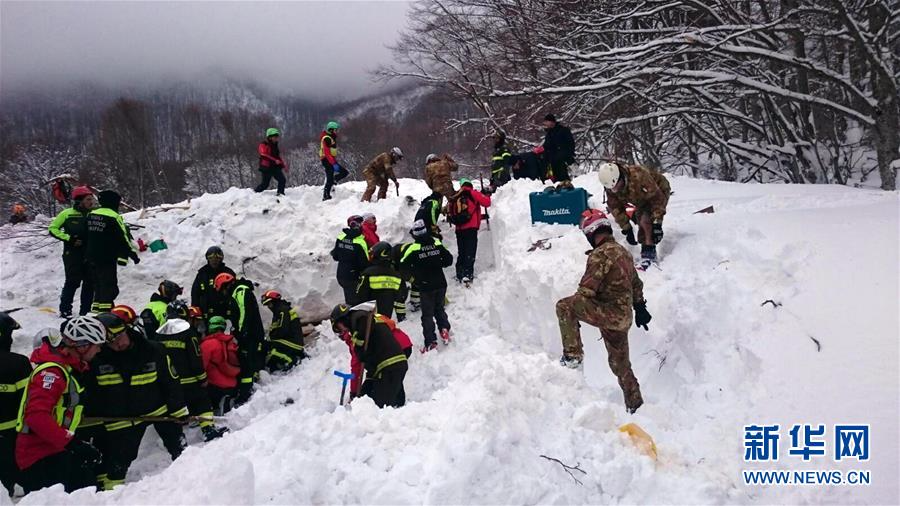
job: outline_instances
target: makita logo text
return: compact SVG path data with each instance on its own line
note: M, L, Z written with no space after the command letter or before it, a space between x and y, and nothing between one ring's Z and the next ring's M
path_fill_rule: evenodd
M570 215L571 211L566 208L557 208L559 209L547 210L542 210L543 216L551 216Z

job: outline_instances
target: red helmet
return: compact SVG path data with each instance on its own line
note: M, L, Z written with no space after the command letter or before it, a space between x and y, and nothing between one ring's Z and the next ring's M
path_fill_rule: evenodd
M189 319L190 318L195 319L199 319L203 317L203 313L201 309L197 306L190 306L188 312Z
M580 226L581 231L588 237L592 237L599 227L603 226L611 228L611 223L606 214L599 210L595 209L588 209L582 213L582 216Z
M274 290L268 290L262 295L261 299L262 305L266 305L276 300L282 300L282 297L280 293Z
M354 228L354 223L357 227L360 226L363 221L363 217L359 215L350 215L352 216L348 217L347 222L348 227Z
M234 276L228 273L223 272L217 275L214 279L214 286L217 291L221 291L225 285L229 284L235 280Z
M137 319L137 315L134 309L129 306L125 305L118 305L113 307L110 312L114 314L124 321L127 324L131 324Z
M73 189L71 193L71 197L74 201L90 195L93 195L93 193L88 186L78 186Z

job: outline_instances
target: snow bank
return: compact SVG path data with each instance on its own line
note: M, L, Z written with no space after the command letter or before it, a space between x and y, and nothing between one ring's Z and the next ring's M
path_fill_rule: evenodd
M649 331L631 330L631 357L647 403L636 415L627 415L596 330L583 328L587 354L584 374L560 367L554 301L572 293L583 270L587 243L573 226L529 225L527 192L541 190L538 183L515 181L495 194L490 230L481 232L476 284L469 290L451 286L449 311L455 342L437 353L413 355L406 383L409 404L401 410L377 410L369 400L357 400L349 410L336 406L341 385L330 371L347 368L347 351L324 324L310 360L289 375L265 377L253 401L228 416L233 433L206 445L191 432L192 447L171 465L152 430L123 488L98 494L82 490L69 499L54 488L21 499L22 505L70 502L82 504L435 503L445 504L702 503L769 503L776 502L897 503L898 446L897 195L825 186L764 186L717 183L675 178L661 254L662 266L643 275L652 320ZM392 242L404 238L416 209L397 197L371 204L358 202L362 184L339 185L334 200L322 204L318 187L290 188L284 198L237 189L192 200L189 209L169 211L131 222L145 225L139 237L165 238L171 249L156 254L144 253L141 264L121 270L122 302L141 307L164 276L189 285L208 245L222 244L228 264L244 275L297 301L302 316L320 313L341 298L328 252L347 215L370 211L378 215L381 237ZM741 483L744 423L872 423L872 487L747 487ZM27 305L16 317L26 326L16 346L24 349L34 331L56 321L38 307L54 307L62 277L58 246L22 255L15 241L3 241L0 261L3 307ZM659 463L641 454L616 428L633 420L654 436L660 452ZM602 207L602 192L590 174L575 180L594 194L591 204ZM429 193L420 181L403 181L402 187L418 200ZM421 345L421 329L415 315L401 326ZM580 467L578 482L543 454ZM549 250L526 251L535 240L559 235ZM796 460L782 459L779 467L802 467ZM713 204L716 214L691 214ZM455 253L453 234L445 234L447 243ZM768 298L784 306L759 305ZM810 335L822 344L818 353Z

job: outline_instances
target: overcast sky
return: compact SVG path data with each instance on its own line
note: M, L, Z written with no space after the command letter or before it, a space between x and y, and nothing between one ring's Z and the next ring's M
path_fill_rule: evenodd
M17 2L4 0L0 2L0 85L8 90L42 83L63 84L71 80L89 80L111 85L130 84L172 78L194 78L210 71L236 77L251 76L278 89L321 98L339 96L351 99L374 89L366 71L392 59L385 46L394 42L405 25L408 2L369 1L365 2L324 1L308 2L130 2Z

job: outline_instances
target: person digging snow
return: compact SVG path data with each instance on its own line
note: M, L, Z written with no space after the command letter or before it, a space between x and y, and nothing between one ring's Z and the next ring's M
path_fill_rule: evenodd
M268 290L261 296L261 303L272 312L272 319L269 331L267 344L266 363L267 370L271 373L279 371L287 371L297 365L307 356L304 351L304 337L300 317L289 301L285 300L280 293L274 290Z
M444 153L440 156L433 154L427 155L425 162L425 181L428 187L433 191L438 193L447 198L451 197L455 192L452 181L452 172L458 171L459 167L457 163L449 154Z
M656 246L664 238L662 225L671 190L668 180L660 173L643 167L621 165L616 162L609 162L600 165L598 169L598 177L605 189L608 207L629 244L634 245L641 244L641 268L646 270L657 258ZM625 209L629 203L636 209L630 219ZM636 239L631 222L638 225L639 229Z
M284 172L287 167L281 156L279 147L280 131L276 128L268 128L266 132L266 139L258 145L259 164L259 168L262 178L261 183L255 188L255 192L258 193L267 190L273 178L277 181L277 195L284 195L286 180Z
M361 201L366 202L370 202L377 185L378 189L377 199L381 200L387 197L388 183L389 180L393 181L399 193L399 184L393 168L403 157L403 154L399 147L394 147L388 152L381 153L364 168L363 172L367 185L362 197Z
M589 253L585 272L574 295L558 300L556 307L564 353L560 361L562 365L573 368L579 367L583 359L583 349L579 322L585 322L599 328L608 353L608 361L610 368L617 378L624 395L626 409L633 414L643 403L639 384L632 370L629 358L628 331L633 322L647 330L651 317L643 297L643 284L638 275L630 253L613 239L610 221L600 210L591 209L583 212L580 228L593 248Z

